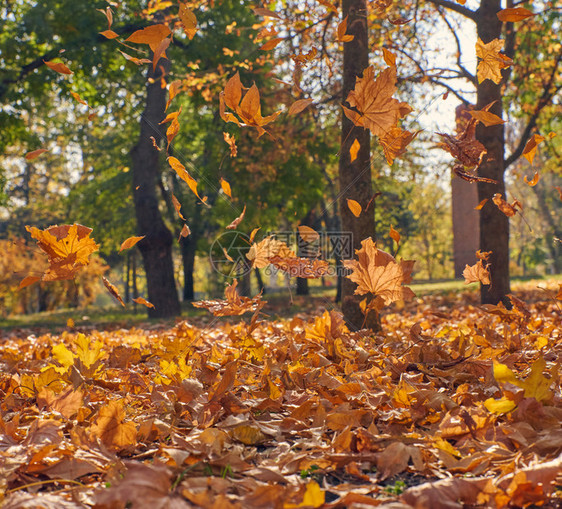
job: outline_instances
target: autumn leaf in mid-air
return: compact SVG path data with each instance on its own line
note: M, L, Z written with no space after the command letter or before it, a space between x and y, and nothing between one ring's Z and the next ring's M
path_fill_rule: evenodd
M396 158L400 156L405 152L406 148L411 142L421 131L417 131L413 133L406 130L403 130L399 127L393 127L380 138L380 143L383 149L388 164L392 164Z
M236 142L234 137L228 133L224 132L223 133L224 141L227 143L230 149L230 157L232 158L237 156L237 147Z
M478 82L480 83L486 79L491 79L494 83L499 84L502 79L501 70L512 65L513 61L508 57L500 53L504 45L504 41L499 39L494 39L486 44L479 38L476 44L476 53L478 58L482 60L478 63L477 72Z
M479 166L483 158L487 153L486 148L475 138L475 132L477 120L473 118L467 124L465 130L455 136L443 133L436 133L443 139L443 143L439 146L451 154L467 168L473 168Z
M527 142L524 148L522 155L528 160L530 164L532 164L537 150L538 145L545 140L545 137L538 134L534 134Z
M198 192L197 187L197 182L187 171L181 162L177 158L173 157L169 157L168 162L170 165L176 172L180 178L186 182L188 186L191 190L202 202L206 204L207 196L201 198Z
M487 252L481 253L479 250L476 254L479 259L475 265L470 266L467 264L463 272L463 276L465 279L465 284L476 282L479 282L485 285L491 284L489 266L488 259L491 253L492 252Z
M508 8L498 11L497 14L498 19L503 22L516 22L521 21L527 18L534 16L535 14L527 9L525 8L519 7L517 8Z
M45 152L48 152L48 149L40 148L25 154L25 159L29 161L35 159Z
M180 3L179 8L179 16L186 34L189 39L192 40L197 32L197 20L195 14L188 8L186 4Z
M123 307L125 307L125 304L116 286L111 283L108 279L102 276L102 281L104 285L108 291L122 306Z
M226 225L226 229L236 229L243 219L246 211L246 206L245 204L243 210L240 215L236 218L227 226Z
M354 294L364 295L369 293L382 299L382 302L386 305L399 300L408 300L415 296L411 289L402 285L410 282L412 269L415 262L411 260L397 262L391 255L377 248L375 242L369 237L361 242L362 247L356 251L358 259L344 261L345 267L353 271L347 277L358 285Z
M153 52L156 52L163 40L171 34L170 28L163 24L155 24L136 31L125 40L125 41L140 44L147 44Z
M124 250L129 249L134 246L140 241L146 237L144 236L132 236L123 241L120 247L119 252L123 251Z
M248 312L255 312L262 308L265 304L261 299L261 294L251 299L247 297L239 295L236 289L238 283L236 279L231 285L227 285L225 292L225 299L204 300L191 303L195 307L208 309L214 316L238 316Z
M503 198L498 192L493 196L492 200L496 205L506 216L511 217L515 215L518 211L517 208L522 209L522 205L516 198L511 205L506 201Z
M391 96L396 92L396 67L392 66L385 69L375 78L375 68L371 66L364 70L363 77L357 79L354 90L349 93L346 102L358 111L353 111L343 105L345 115L356 125L369 129L374 135L383 136L397 125L398 120L413 110L407 103L401 102Z
M133 302L144 305L145 306L148 308L153 308L155 307L152 303L141 297L136 297L138 298L133 299Z
M60 74L70 75L74 73L64 64L60 62L58 62L44 61L45 65L46 65L52 70Z
M356 200L351 199L347 199L347 205L350 211L352 212L355 217L359 217L362 211L362 207L361 206Z
M351 35L346 35L347 27L348 16L346 16L339 24L337 28L337 36L338 42L349 42L353 40L355 36Z
M37 242L39 246L48 256L49 267L40 279L46 281L73 279L80 268L88 264L90 255L99 249L99 245L90 237L92 229L79 224L52 226L43 231L35 227L26 226L26 229Z
M268 236L259 242L252 244L246 256L252 263L252 268L263 268L270 264L270 260L275 257L282 258L295 258L296 254L283 242L278 240L271 236Z
M240 126L241 125L256 127L259 137L266 132L263 126L268 124L277 118L281 111L278 111L271 115L262 118L261 111L260 95L255 83L243 95L243 87L240 78L239 73L237 73L228 80L224 90L220 94L220 114L222 119L226 122L233 122ZM235 112L238 116L226 111L226 107Z

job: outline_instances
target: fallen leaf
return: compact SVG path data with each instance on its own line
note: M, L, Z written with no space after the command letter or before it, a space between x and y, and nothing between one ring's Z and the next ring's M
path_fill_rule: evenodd
M487 197L480 202L479 203L475 208L474 206L474 210L481 210L489 199Z

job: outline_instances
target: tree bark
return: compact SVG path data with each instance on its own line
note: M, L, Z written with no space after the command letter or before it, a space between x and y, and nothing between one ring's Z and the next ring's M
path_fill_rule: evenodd
M505 137L503 124L489 127L479 124L476 130L476 138L483 144L487 151L486 161L479 167L479 174L484 177L496 180L498 184L478 183L478 201L488 199L488 203L480 210L479 224L480 228L480 250L484 252L491 251L490 261L491 265L491 285L481 285L481 303L496 304L500 302L510 306L510 302L506 295L510 292L509 269L509 219L492 201L494 194L498 193L505 199L504 164ZM501 0L482 0L476 18L477 34L484 43L488 43L492 40L501 36L502 23L495 14L501 9ZM503 113L501 85L487 79L477 85L477 111L494 101L490 111L501 118Z
M352 236L352 257L361 246L361 240L375 234L374 205L369 206L372 196L370 149L370 134L367 129L356 127L342 112L342 130L339 167L339 179L340 187L339 202L342 225L342 232L350 232ZM369 63L367 8L366 0L344 0L342 6L342 18L348 17L348 34L354 36L352 41L344 43L343 68L343 102L347 99L348 94L355 86L356 78L362 76ZM353 329L359 329L365 326L378 330L380 326L378 318L367 323L359 305L361 297L353 294L357 285L348 278L342 278L342 309L347 325ZM348 198L357 201L363 210L358 219L353 215L347 204ZM352 163L350 155L350 148L356 139L360 146L356 159Z
M184 277L183 300L186 301L192 301L195 299L194 284L194 269L197 240L193 231L190 235L182 239L181 247Z
M178 315L181 311L174 276L172 256L172 234L165 224L159 209L159 203L156 190L159 170L159 153L153 146L149 137L153 136L158 144L163 137L163 132L158 124L164 117L166 98L166 89L161 87L160 78L161 69L167 72L169 65L169 60L161 59L157 68L155 77L150 67L148 77L157 79L148 82L145 109L141 119L139 140L131 151L134 200L139 235L145 235L144 239L137 244L142 255L147 281L148 299L155 307L147 309L149 317L165 317Z

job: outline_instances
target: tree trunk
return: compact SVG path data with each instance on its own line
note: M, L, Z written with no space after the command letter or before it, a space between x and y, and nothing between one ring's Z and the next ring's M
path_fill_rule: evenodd
M339 178L340 190L339 201L342 226L342 232L350 232L352 236L353 254L355 250L360 248L362 240L375 234L374 205L367 207L372 197L370 161L370 134L368 130L356 126L342 113L342 130L339 167ZM356 78L362 76L369 59L367 9L366 0L343 0L342 9L342 18L348 17L348 34L354 36L352 41L344 43L343 68L343 100L345 101L349 93L355 86ZM361 329L364 325L377 330L381 328L377 318L366 324L365 319L359 305L361 297L353 294L357 285L348 278L342 278L342 310L348 326L353 329ZM358 202L363 210L358 219L353 215L347 204L348 198ZM355 140L361 145L356 158L352 163L350 155L350 148Z
M309 290L308 279L304 278L296 277L296 294L306 296L310 294ZM297 230L297 256L304 257L308 257L307 249L308 245ZM301 225L311 227L313 222L313 217L312 210L309 211L304 218L300 223Z
M256 278L258 288L258 292L262 293L260 294L265 294L266 292L265 286L259 269L255 267L254 271Z
M165 317L178 315L181 311L174 278L172 255L172 234L165 224L160 212L156 188L159 169L159 153L153 146L149 137L153 136L158 144L163 137L163 132L158 124L164 117L166 98L166 89L161 87L159 75L152 83L148 82L146 105L141 119L139 140L131 151L134 200L139 235L146 236L138 244L143 260L147 281L148 299L155 307L147 309L149 317ZM162 67L166 73L170 62L161 58L156 73L160 74ZM152 68L150 68L148 78L154 78Z
M491 285L481 285L481 303L496 304L500 302L510 306L510 302L506 295L510 292L509 271L509 219L492 201L494 194L498 193L505 198L504 169L504 154L505 142L503 125L486 127L480 123L476 130L476 137L483 144L487 151L487 160L479 167L479 174L484 177L496 180L498 184L478 183L478 201L489 200L480 211L480 250L484 252L491 251L490 261L491 265ZM501 36L502 23L495 14L501 9L501 0L482 0L478 11L477 22L477 34L484 43L488 43L492 40ZM477 85L477 111L491 103L495 102L489 111L501 118L503 114L501 85L487 79Z
M131 281L130 279L131 257L131 253L129 250L127 254L126 265L126 275L125 282L126 280L125 291L125 295L124 299L125 303L130 303L131 299L130 292Z
M183 300L186 301L192 301L195 299L194 284L194 269L197 240L193 231L189 236L182 238L181 247L184 277Z

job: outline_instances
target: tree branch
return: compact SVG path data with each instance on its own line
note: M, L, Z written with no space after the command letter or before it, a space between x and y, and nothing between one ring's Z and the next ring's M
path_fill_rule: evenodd
M448 9L456 12L470 19L476 23L477 16L476 12L464 6L448 0L428 0L435 5L444 7Z

